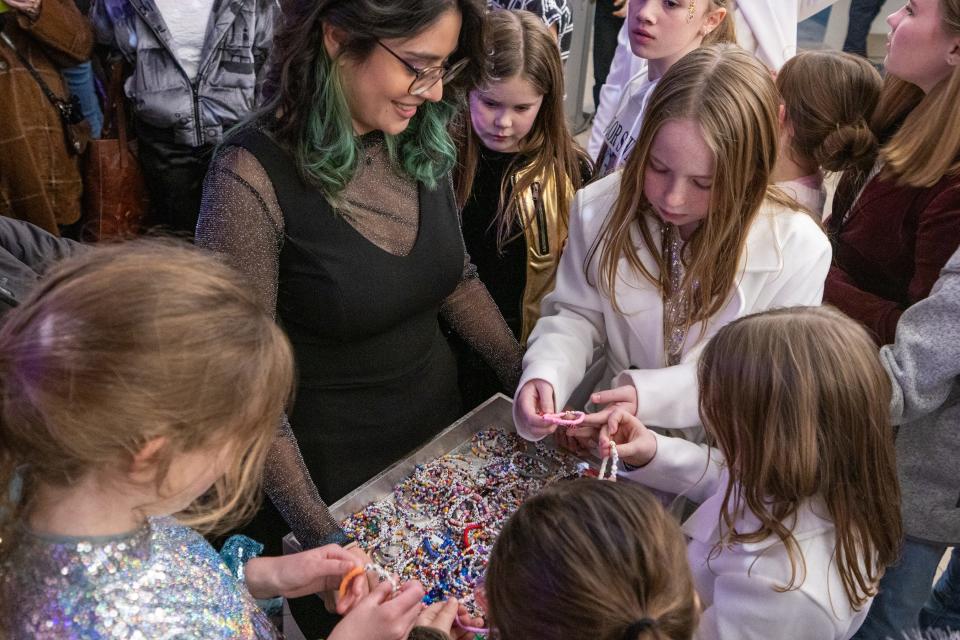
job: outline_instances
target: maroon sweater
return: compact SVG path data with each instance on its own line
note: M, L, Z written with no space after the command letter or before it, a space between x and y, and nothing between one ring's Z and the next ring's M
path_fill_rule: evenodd
M960 175L947 175L930 188L898 186L892 181L876 177L867 185L834 239L833 263L825 284L824 302L835 306L867 327L880 345L893 343L898 319L906 308L927 297L942 268L960 244Z

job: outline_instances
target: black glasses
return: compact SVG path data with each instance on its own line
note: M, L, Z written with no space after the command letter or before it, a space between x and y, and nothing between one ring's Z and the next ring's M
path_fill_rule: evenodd
M379 40L376 41L379 45L398 60L411 72L416 76L408 88L408 93L415 96L419 96L425 93L438 82L448 83L467 66L469 60L464 58L451 65L436 66L419 69L409 63Z

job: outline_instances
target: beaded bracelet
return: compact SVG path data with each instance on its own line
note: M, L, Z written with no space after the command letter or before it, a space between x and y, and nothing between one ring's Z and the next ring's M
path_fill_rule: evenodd
M558 426L570 427L579 425L584 421L586 414L581 411L565 411L557 413L547 413L541 414L541 418L545 421Z
M598 476L601 480L606 479L613 482L616 482L618 470L619 458L615 442L611 441L610 444L610 456L604 456L602 460ZM608 461L611 461L610 475L606 478L604 478Z

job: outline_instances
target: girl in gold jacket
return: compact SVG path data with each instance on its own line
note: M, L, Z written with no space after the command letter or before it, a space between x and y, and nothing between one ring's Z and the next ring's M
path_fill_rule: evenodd
M563 113L563 69L555 37L536 15L525 11L494 10L486 16L483 76L469 96L469 118L465 117L459 136L459 164L455 171L455 184L467 251L512 331L523 345L538 318L541 298L552 289L554 276L567 235L568 211L574 192L589 179L589 161L568 130ZM461 389L468 408L500 389L495 377L470 353L461 354Z

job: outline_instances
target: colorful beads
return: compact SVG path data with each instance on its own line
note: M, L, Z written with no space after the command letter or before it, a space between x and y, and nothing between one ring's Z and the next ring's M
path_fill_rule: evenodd
M459 448L463 453L452 453L416 467L409 477L396 486L391 496L369 505L343 522L345 532L355 538L377 563L404 580L418 580L428 589L424 601L430 603L452 596L462 600L473 615L478 612L474 599L475 585L481 582L493 544L503 524L524 500L540 491L547 484L562 478L580 476L577 459L539 444L530 445L514 434L492 427L475 434L470 443Z

